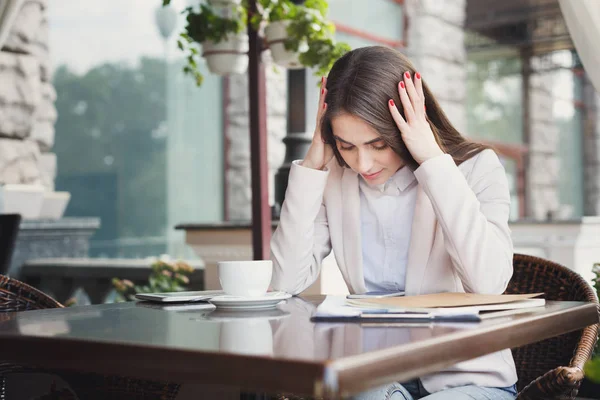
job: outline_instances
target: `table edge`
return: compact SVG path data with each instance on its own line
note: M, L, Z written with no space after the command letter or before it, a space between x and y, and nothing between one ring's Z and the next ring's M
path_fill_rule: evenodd
M598 303L583 303L573 308L557 310L548 314L539 315L533 319L512 320L501 327L491 326L484 329L484 334L481 330L461 331L436 338L423 340L409 347L404 346L392 347L364 354L346 357L327 363L322 389L314 395L326 398L354 394L372 387L391 382L408 380L431 373L458 363L506 349L515 348L581 329L599 323ZM470 341L475 335L479 341L484 341L488 344L479 348L486 348L486 351L471 350L465 358L461 344ZM442 350L450 356L443 362L426 362L427 358L434 358ZM386 372L394 369L401 370L406 363L411 365L409 372L401 374L390 374ZM536 341L527 339L535 333ZM571 328L565 328L567 321L571 324ZM572 323L574 319L578 320L577 326ZM546 322L542 324L535 324L536 321ZM454 346L446 346L451 341ZM505 345L510 341L510 346Z

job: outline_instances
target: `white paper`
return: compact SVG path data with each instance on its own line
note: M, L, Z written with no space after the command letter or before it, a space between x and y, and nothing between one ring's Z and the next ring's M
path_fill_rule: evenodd
M361 315L362 309L357 307L351 307L346 304L346 300L345 296L340 296L328 295L324 301L320 304L318 306L314 315L320 317L329 317L333 316L342 317L356 317Z

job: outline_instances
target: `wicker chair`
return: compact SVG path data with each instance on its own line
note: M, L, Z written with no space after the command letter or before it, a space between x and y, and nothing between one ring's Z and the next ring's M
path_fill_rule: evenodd
M583 365L590 358L598 337L598 324L573 332L517 348L512 350L519 378L518 385L519 393L518 400L546 399L575 399L583 377ZM513 260L514 274L505 293L514 294L544 292L547 300L598 302L592 288L581 276L563 266L545 259L519 254L515 254Z
M97 399L134 400L171 400L175 398L179 390L178 384L142 380L117 376L107 376L67 371L51 371L0 362L0 398L5 398L6 388L6 374L22 372L43 372L58 375L68 383L80 399L93 400ZM20 281L0 275L0 323L5 313L40 309L57 308L63 308L64 306L42 292ZM50 394L48 398L65 399L72 398L68 393L59 398L60 392Z

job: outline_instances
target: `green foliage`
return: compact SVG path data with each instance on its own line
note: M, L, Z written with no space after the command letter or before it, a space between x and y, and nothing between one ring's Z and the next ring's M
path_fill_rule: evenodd
M226 39L229 34L237 34L243 32L247 24L247 16L246 9L242 6L233 6L229 9L222 9L219 12L208 4L201 4L199 10L195 11L193 7L189 7L184 10L187 22L185 32L181 33L177 43L179 49L186 53L187 63L183 69L184 73L192 76L198 86L202 86L203 78L198 66L200 56L197 45L207 41L212 41L218 43ZM163 6L168 5L171 0L163 0ZM220 14L232 14L231 18Z
M591 360L586 363L584 370L586 377L592 381L600 383L600 344L597 344L594 354ZM600 263L595 263L593 269L595 276L593 280L594 286L599 297L600 297Z
M186 290L186 285L190 283L188 275L194 271L193 267L182 261L174 261L158 260L151 265L152 271L148 279L148 283L142 286L134 285L131 281L124 279L113 278L112 283L117 293L117 302L132 301L135 299L135 294L140 293L174 292Z
M264 11L265 19L269 22L287 20L291 21L287 29L289 37L285 43L285 48L290 51L298 52L306 45L307 50L300 54L299 61L306 67L316 68L315 75L320 77L327 74L337 59L352 49L346 43L336 43L334 39L335 29L334 24L327 20L328 4L327 0L306 0L303 5L297 5L288 0L259 0Z
M585 364L584 369L585 376L590 380L597 383L600 383L600 356L596 355L589 361Z
M288 28L289 37L285 43L286 50L300 52L299 60L304 66L316 69L315 75L320 76L327 74L336 60L351 49L349 45L342 43L338 43L334 40L335 28L333 24L327 20L328 4L327 0L307 0L301 5L294 4L291 0L257 0L258 13L254 13L249 19L254 29L258 30L263 22L266 23L286 20L290 21ZM193 76L198 86L202 84L203 77L198 69L199 53L196 45L206 40L221 41L229 34L242 32L247 25L248 11L247 1L243 1L241 6L234 6L230 9L214 8L209 5L202 4L198 12L189 7L183 12L187 14L187 25L178 42L178 47L186 54L188 62L184 69L185 73ZM163 6L170 4L170 0L163 0Z
M202 4L199 11L195 11L190 7L183 12L187 14L186 21L187 19L186 32L188 37L199 43L209 40L213 41L217 43L225 39L228 34L237 34L242 32L246 28L247 22L247 18L246 9L241 6L233 6L229 11L233 16L231 18L219 15L210 5Z

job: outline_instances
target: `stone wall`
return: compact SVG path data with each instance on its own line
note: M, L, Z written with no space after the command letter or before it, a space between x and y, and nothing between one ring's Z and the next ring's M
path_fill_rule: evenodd
M529 158L527 168L527 197L529 213L528 217L538 220L544 220L548 218L567 218L567 210L561 208L559 192L560 166L560 161L558 153L559 135L559 129L555 121L553 111L554 98L552 93L553 79L551 71L543 73L533 73L530 78L529 89ZM534 58L532 64L536 63Z
M466 116L467 70L463 28L466 16L466 0L406 0L405 7L408 17L406 54L421 73L425 82L429 87L454 126L461 132L465 132L467 127Z
M56 171L56 157L51 151L54 141L54 126L57 116L54 104L56 93L51 82L51 69L48 45L47 0L26 0L17 16L11 29L9 36L0 53L0 183L15 183L42 184L53 190Z
M225 206L230 220L239 221L251 221L251 189L249 123L249 103L247 75L234 75L229 78L228 106L226 112L228 123L226 130L228 145L226 181L226 187L228 200ZM267 91L267 113L269 181L269 203L273 204L274 189L273 184L274 176L283 161L285 153L285 146L281 140L286 134L287 90L286 69L275 68L270 61L266 59Z

